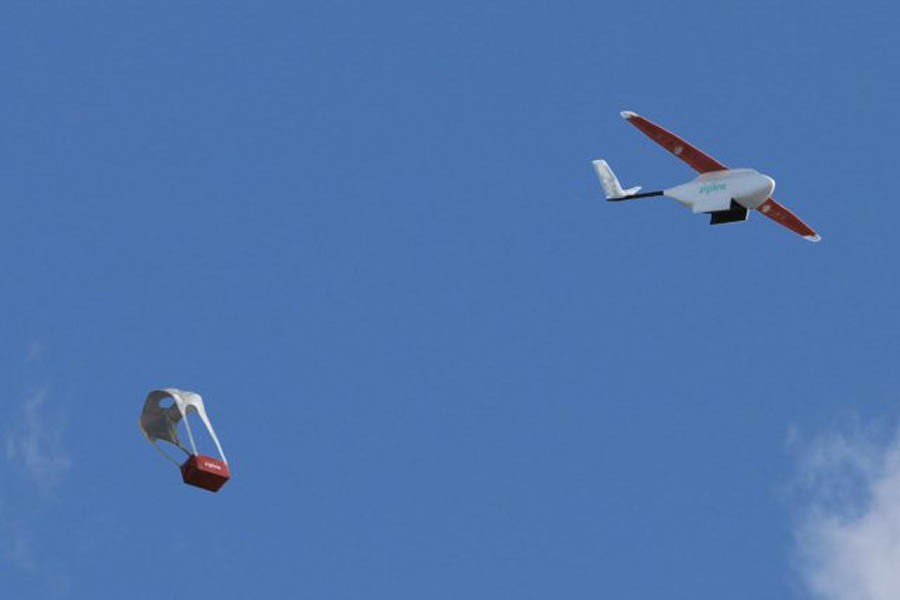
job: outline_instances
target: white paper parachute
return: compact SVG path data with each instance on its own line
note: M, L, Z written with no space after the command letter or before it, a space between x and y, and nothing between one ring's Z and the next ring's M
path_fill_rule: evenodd
M197 393L170 388L151 391L147 396L139 422L139 426L146 437L166 459L179 466L185 483L215 492L225 484L230 477L229 467L220 443L206 412L201 396ZM220 459L199 454L187 415L191 413L196 414L204 424L219 453ZM187 456L187 460L180 464L158 444L158 440L163 440L182 450ZM186 448L178 436L178 424L183 418L190 448Z

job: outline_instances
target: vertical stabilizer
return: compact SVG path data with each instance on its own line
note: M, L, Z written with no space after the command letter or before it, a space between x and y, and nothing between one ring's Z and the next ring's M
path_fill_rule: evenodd
M596 174L601 183L608 200L622 199L638 192L642 188L639 186L627 189L623 189L619 181L606 161L602 159L593 160L593 166Z

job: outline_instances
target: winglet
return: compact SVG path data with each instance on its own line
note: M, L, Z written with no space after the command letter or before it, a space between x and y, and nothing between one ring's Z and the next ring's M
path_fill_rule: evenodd
M821 236L817 234L812 235L804 236L804 238L812 242L816 243L821 241Z
M630 119L638 116L637 114L631 111L622 111L621 110L620 115L623 119L628 120Z

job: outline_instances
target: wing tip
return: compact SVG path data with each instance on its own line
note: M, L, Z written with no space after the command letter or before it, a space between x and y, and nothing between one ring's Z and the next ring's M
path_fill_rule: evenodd
M820 242L822 238L819 234L813 233L815 234L803 236L806 239L811 242L816 243Z
M630 119L638 116L635 112L629 111L621 111L620 114L621 117L626 120L630 120Z

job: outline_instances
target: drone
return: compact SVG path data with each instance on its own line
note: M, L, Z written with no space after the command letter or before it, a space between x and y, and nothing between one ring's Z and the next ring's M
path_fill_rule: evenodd
M731 169L666 129L633 112L623 111L621 116L661 146L701 174L691 181L665 190L640 193L641 187L623 189L608 163L601 159L593 161L594 169L603 187L607 200L615 202L659 196L672 198L695 213L710 214L710 225L747 221L750 210L755 210L812 242L819 242L822 237L788 209L775 201L771 196L775 186L775 180L750 168Z

